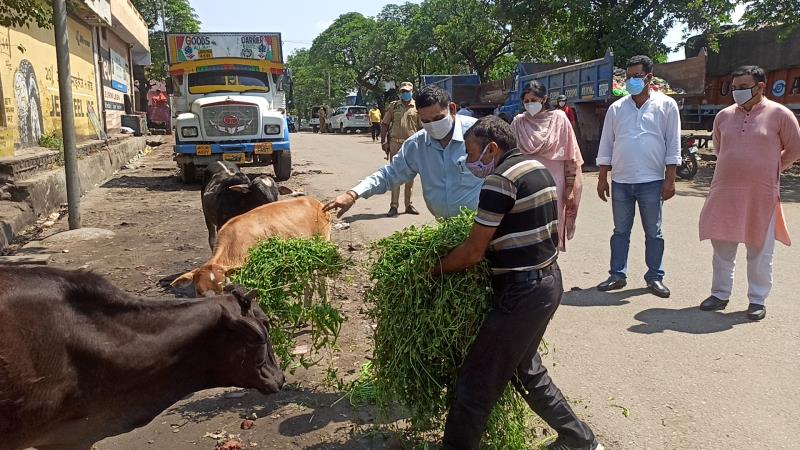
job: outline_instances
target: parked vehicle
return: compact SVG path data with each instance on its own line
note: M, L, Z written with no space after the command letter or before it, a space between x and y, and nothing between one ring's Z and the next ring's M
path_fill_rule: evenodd
M699 159L697 141L694 136L690 135L681 137L681 156L682 160L681 165L677 168L676 173L679 178L686 180L690 180L697 174L699 167Z
M175 115L175 160L181 169L183 182L193 182L206 166L215 161L231 161L240 166L257 166L272 165L277 179L284 182L291 175L291 155L287 122L282 112L286 107L286 94L291 80L284 68L280 33L209 33L171 34L166 35L169 70L167 85Z
M363 106L342 106L337 108L333 111L332 115L328 120L328 130L343 133L353 131L358 132L369 129L370 125L367 107Z

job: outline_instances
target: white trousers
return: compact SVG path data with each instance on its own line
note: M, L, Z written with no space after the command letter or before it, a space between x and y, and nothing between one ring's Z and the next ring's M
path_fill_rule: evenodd
M746 246L747 254L748 298L750 303L763 305L772 287L773 258L775 245L775 216L774 213L765 238L764 244L761 248ZM734 282L735 260L739 243L723 241L711 240L714 252L713 259L713 276L711 294L721 300L729 300L731 296Z

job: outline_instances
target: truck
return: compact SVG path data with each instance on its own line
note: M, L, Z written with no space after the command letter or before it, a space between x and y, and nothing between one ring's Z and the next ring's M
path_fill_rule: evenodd
M193 183L207 165L219 160L235 162L240 166L273 166L276 180L283 181L289 179L291 172L291 150L288 126L284 113L286 106L286 95L291 78L283 62L281 33L166 33L165 38L169 74L167 86L172 111L175 137L174 157L185 183Z

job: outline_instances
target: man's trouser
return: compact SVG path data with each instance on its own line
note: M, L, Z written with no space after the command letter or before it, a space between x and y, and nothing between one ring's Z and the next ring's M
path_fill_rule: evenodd
M389 162L399 152L402 147L403 141L402 140L390 139L390 145ZM404 199L406 208L412 205L412 198L413 180L404 185ZM390 207L398 208L399 204L400 187L399 186L392 189L391 194L391 200Z
M760 248L746 245L747 257L748 298L751 304L764 305L766 298L771 290L773 280L772 276L775 241L775 216L774 213L766 234L764 245ZM713 261L713 276L711 294L722 300L729 300L732 293L734 278L736 253L739 244L734 242L711 240L714 252Z
M610 274L623 278L627 278L627 264L631 233L638 204L645 236L645 260L648 270L644 277L647 282L663 279L665 274L663 267L664 241L661 228L662 220L662 205L661 192L663 184L662 180L652 182L633 184L619 183L612 181L611 195L614 230L610 242L611 251L610 266Z
M591 429L576 416L560 391L552 381L542 363L538 348L550 320L560 303L563 292L561 273L556 263L545 269L493 278L494 307L484 321L459 373L454 399L447 418L444 436L444 449L477 449L490 412L510 381L530 407L570 445L581 448L592 443L594 439Z
M372 140L375 142L380 135L380 123L378 122L372 122L371 125L371 130Z

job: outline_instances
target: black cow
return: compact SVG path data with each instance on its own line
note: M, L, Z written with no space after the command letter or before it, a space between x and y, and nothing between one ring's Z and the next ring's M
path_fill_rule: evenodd
M135 298L120 291L98 275L80 271L75 272L46 268L0 268L0 449L16 450L33 447L43 450L89 449L96 441L145 425L165 409L190 393L209 388L232 386L257 389L264 394L276 393L284 384L284 376L278 365L269 339L267 317L239 286L230 287L225 295L199 300L175 299L158 300Z
M222 161L218 161L209 165L204 172L201 194L202 207L209 235L208 241L212 251L216 241L217 230L229 220L234 217L247 212L259 206L276 201L279 194L286 194L293 193L290 189L278 186L269 176L264 175L251 179L239 169L235 163Z

